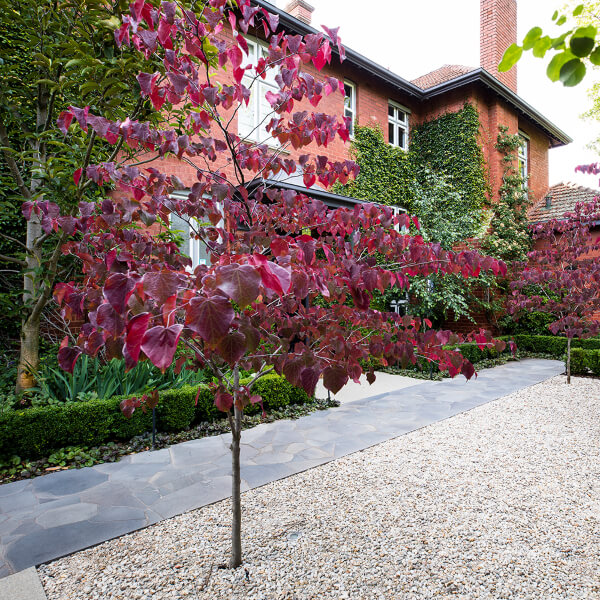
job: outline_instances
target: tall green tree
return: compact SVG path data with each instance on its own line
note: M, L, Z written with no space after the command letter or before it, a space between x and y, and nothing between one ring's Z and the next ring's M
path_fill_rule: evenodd
M133 160L136 151L118 144L110 147L91 126L66 139L57 125L58 114L71 105L86 106L98 117L114 120L134 119L145 111L145 102L139 95L138 73L160 71L162 65L149 52L144 56L125 45L118 49L115 39L115 29L119 24L118 14L128 9L126 0L45 0L29 1L0 0L0 145L2 161L0 168L0 261L2 281L7 287L0 298L3 330L10 332L18 322L18 373L16 387L18 393L34 385L33 374L39 363L40 324L63 261L61 247L68 235L68 230L57 233L50 229L47 211L57 204L66 215L75 211L80 201L93 199L98 190L92 190L89 179L79 176L91 163L118 158ZM23 219L20 207L24 205L35 208L28 222ZM152 19L150 3L144 8L149 26Z

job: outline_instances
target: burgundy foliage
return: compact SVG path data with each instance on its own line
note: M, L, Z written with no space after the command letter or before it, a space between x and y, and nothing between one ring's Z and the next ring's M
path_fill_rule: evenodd
M600 240L592 235L592 230L600 225L600 202L596 199L590 203L577 203L574 212L566 213L560 221L556 219L536 225L533 229L533 237L537 248L528 254L529 262L514 269L520 275L511 285L513 291L508 306L509 312L517 316L533 310L548 313L557 319L548 325L553 334L561 334L570 339L592 337L600 330L600 247Z
M24 215L41 214L45 231L66 230L71 236L63 252L79 257L85 278L83 285L60 283L54 295L68 318L85 318L76 347L62 347L59 358L64 369L71 370L80 353L95 355L102 348L108 357L125 357L129 368L146 358L162 370L173 363L177 347L184 347L198 369L208 364L218 376L215 403L225 413L261 400L229 374L240 367L261 375L273 370L312 394L321 375L327 388L336 393L350 380L359 381L366 360L373 357L383 365L414 364L419 356L426 357L454 375L473 376L473 367L457 352L443 349L462 340L449 331L434 331L429 322L370 309L372 294L393 286L407 290L409 276L447 272L475 278L483 269L505 274L505 264L470 251L452 253L401 230L419 224L405 215L394 216L391 208L367 204L351 209L329 210L324 204L293 191L267 188L265 179L301 172L306 185L344 183L359 171L352 161L332 162L324 153L335 137L348 140L348 120L314 111L324 97L343 93L343 84L331 76L318 80L302 68L310 64L320 71L336 55L342 61L344 52L336 29L302 38L279 31L277 17L242 0L234 11L226 0L209 0L200 16L169 1L158 7L136 0L114 36L119 44L133 44L141 53L161 55L164 72L139 74L140 94L163 119L161 126L144 121L111 121L92 113L89 107L72 107L60 116L59 125L66 135L74 124L111 143L146 148L149 157L169 157L195 169L196 180L188 190L179 178L159 170L158 165L102 163L74 175L114 189L98 204L82 203L77 218L62 216L55 205L32 201L23 206ZM321 154L301 154L297 161L280 151L240 139L230 124L240 104L249 103L251 83L275 68L278 92L266 95L273 111L266 128L275 142L297 150L310 145ZM194 268L169 237L155 235L173 213L191 222L197 239L210 250L211 263ZM250 67L245 33L261 34L270 42L266 56ZM475 340L482 345L493 343L489 334L480 333ZM123 407L129 415L141 401L135 400ZM223 37L224 27L232 28L233 36Z

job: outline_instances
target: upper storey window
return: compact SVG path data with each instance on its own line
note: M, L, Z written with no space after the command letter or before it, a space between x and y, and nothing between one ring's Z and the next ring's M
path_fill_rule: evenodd
M410 111L401 105L389 100L388 107L389 144L407 150L408 148L409 126L409 117Z
M271 106L264 96L270 91L276 93L280 90L275 80L278 70L274 68L267 68L265 80L253 70L247 70L242 82L251 92L250 100L247 107L243 102L238 109L238 132L240 137L254 142L267 144L271 146L278 146L279 142L266 129L267 125L275 115ZM247 58L249 64L256 67L260 58L268 58L268 47L257 40L247 39L249 54Z
M519 140L520 142L518 154L518 159L519 173L523 181L523 188L528 188L528 181L529 171L528 167L529 145L529 138L523 133L519 131Z
M357 113L356 109L357 103L356 85L349 81L344 81L344 92L345 96L344 101L344 117L350 118L349 133L352 138L354 135L354 129Z

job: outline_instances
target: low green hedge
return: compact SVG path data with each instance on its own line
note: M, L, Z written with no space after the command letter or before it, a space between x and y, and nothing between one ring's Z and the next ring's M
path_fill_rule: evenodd
M128 440L151 430L152 426L151 411L136 410L130 419L123 416L119 406L124 397L117 397L106 400L96 400L11 411L0 415L0 456L18 455L22 458L33 459L44 455L47 451L69 446L97 446L112 440ZM198 386L184 386L178 389L160 392L160 400L156 411L158 431L172 432L181 431L198 422L215 420L220 414L215 406L211 390L202 384L197 404L194 404L198 390ZM262 396L264 408L268 410L280 409L290 404L303 404L309 399L304 391L293 386L282 377L274 374L265 376L254 385L252 391ZM250 415L261 410L259 405L251 405L245 410ZM241 382L247 384L252 380L248 379Z
M567 338L558 336L543 336L518 334L513 337L517 345L520 350L550 354L558 359L562 359L567 347ZM581 340L575 339L572 340L572 349L576 348L580 348L588 350L596 350L600 349L600 339L595 338Z
M590 372L596 376L600 376L600 349L571 348L571 373L574 375L584 375Z

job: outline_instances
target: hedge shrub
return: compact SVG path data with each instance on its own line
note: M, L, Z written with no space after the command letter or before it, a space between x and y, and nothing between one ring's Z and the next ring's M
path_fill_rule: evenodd
M44 455L47 451L69 446L96 446L115 439L123 441L152 430L152 413L136 410L131 419L124 417L119 407L123 397L115 397L107 400L96 400L32 408L8 412L0 415L0 456L18 455L22 458L34 459ZM214 420L220 415L214 404L212 391L207 386L201 385L198 403L194 404L198 390L197 386L185 386L179 389L160 392L160 400L156 411L158 431L173 432L183 430L195 423ZM291 404L300 404L309 400L307 395L287 382L284 378L274 374L263 377L253 388L253 392L262 395L265 409L276 410ZM260 406L254 405L247 408L248 415L260 411ZM248 379L241 382L246 383L252 380Z
M567 338L556 336L518 335L513 336L513 337L519 349L532 352L536 352L550 354L558 359L562 359L567 347ZM577 348L582 348L588 350L595 350L600 349L600 338L591 338L582 340L576 339L572 339L572 349Z
M574 375L585 375L589 373L589 371L596 376L600 376L600 350L596 349L572 348L571 355L571 373Z

